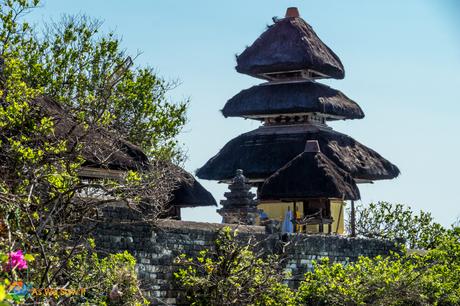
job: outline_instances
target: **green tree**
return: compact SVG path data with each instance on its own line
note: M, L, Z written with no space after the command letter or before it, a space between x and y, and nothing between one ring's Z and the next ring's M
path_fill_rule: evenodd
M327 259L315 264L314 271L307 273L304 280L299 287L297 295L298 303L310 305L459 305L460 298L460 228L453 228L437 238L437 247L422 253L409 253L404 250L399 254L394 253L386 257L378 256L374 258L362 257L356 262L345 265L338 263L330 263Z
M112 254L103 259L96 253L90 237L95 225L102 220L99 213L102 206L115 202L126 202L134 209L143 209L143 218L153 221L161 213L178 178L177 168L156 159L163 158L174 158L178 153L174 138L184 120L185 104L172 104L163 99L167 89L167 84L156 78L150 69L134 69L124 63L126 57L119 50L119 41L111 35L99 37L88 19L70 19L63 23L61 30L53 28L44 36L39 35L23 18L24 13L38 5L38 1L18 0L0 1L0 247L0 303L9 298L2 290L9 287L7 283L22 280L36 288L90 288L87 295L79 297L35 297L35 302L113 305L144 303L136 278L133 260L128 254ZM152 171L144 172L128 171L120 179L82 180L78 174L85 161L84 151L90 145L98 145L111 152L118 152L121 136L131 137L150 152ZM34 257L25 270L11 269L3 263L6 258L19 250ZM100 168L109 167L106 156L100 156ZM172 122L170 126L162 127L168 117ZM145 126L146 134L140 134Z
M431 304L436 305L460 305L460 227L454 226L438 238L436 247L430 250L423 256L421 256L423 267L427 270L420 275L423 293L428 297Z
M69 106L79 119L89 124L102 123L112 130L119 132L121 136L138 145L152 157L164 159L174 159L179 162L184 158L178 145L176 138L185 123L187 100L176 103L170 101L167 97L168 91L176 85L166 81L155 74L153 69L148 67L134 67L131 57L122 49L120 40L114 33L100 34L101 22L83 16L65 16L60 22L45 25L44 33L38 32L37 27L32 27L25 21L19 22L22 15L39 4L39 0L31 1L15 1L5 1L2 9L4 18L1 38L1 54L12 54L25 64L24 81L33 88L41 88L43 93L57 101Z
M301 284L298 291L298 299L300 303L310 305L420 305L427 304L417 280L418 274L416 265L407 257L394 254L392 256L386 257L379 256L374 258L362 257L356 262L345 265L338 263L331 263L326 259L314 264L314 271L306 274L305 279Z
M24 63L8 54L4 54L4 65L1 90L2 100L0 104L0 139L1 143L0 158L2 162L0 181L0 251L3 255L19 250L35 255L35 260L26 271L10 271L5 265L1 265L0 282L24 280L38 288L48 287L59 288L63 286L76 289L90 284L75 281L71 276L75 274L68 262L86 251L89 229L78 233L74 230L83 226L88 218L97 219L97 209L108 200L88 199L80 192L99 185L113 201L125 200L135 204L139 197L147 198L152 191L145 194L145 190L157 190L164 179L144 181L143 174L129 173L124 181L82 182L78 175L78 170L83 162L79 147L69 147L66 139L56 138L54 122L50 117L43 116L41 108L30 102L35 101L41 90L30 88L23 78ZM99 296L108 296L105 292L99 291ZM118 268L126 265L121 261ZM119 287L124 290L132 289ZM102 290L107 287L98 287Z
M175 275L179 283L186 291L188 300L194 305L294 305L293 292L283 282L285 275L280 264L280 258L275 255L264 256L257 251L257 246L249 237L249 241L242 240L238 241L236 232L227 227L220 231L214 245L214 249L202 250L196 258L190 258L185 255L178 257L177 263L186 267L179 270Z
M435 222L431 214L427 212L421 211L417 214L409 207L402 204L394 204L381 201L376 203L371 203L366 206L357 206L356 211L356 234L363 237L389 239L390 240L403 239L409 248L418 248L425 249L434 247L438 238L446 231L440 224Z
M196 258L183 255L176 260L182 267L175 275L181 286L186 290L187 296L192 305L232 305L236 304L249 305L353 305L460 305L460 227L453 227L437 235L433 243L434 247L415 252L407 249L403 246L401 250L385 256L377 256L373 258L361 256L357 261L344 264L330 261L328 257L314 263L314 269L306 274L297 291L290 289L283 282L290 276L283 274L283 266L280 256L266 256L258 251L257 247L243 239L237 239L236 234L227 228L220 232L213 248L201 251Z

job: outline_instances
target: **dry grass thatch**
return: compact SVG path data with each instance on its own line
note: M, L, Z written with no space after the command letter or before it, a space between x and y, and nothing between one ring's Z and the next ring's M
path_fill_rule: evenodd
M343 66L337 55L328 47L322 42L310 26L302 18L296 17L294 18L286 18L278 20L271 26L249 47L238 56L236 69L238 72L247 74L258 77L263 73L287 71L300 70L313 70L332 78L343 79L345 75Z
M279 201L280 200L305 200L315 198L337 198L345 200L357 200L360 198L359 189L351 176L336 165L321 152L310 152L304 151L277 171L266 180L259 191L259 199L264 201L269 200Z
M234 175L236 169L244 169L245 176L252 180L265 180L299 154L303 152L307 140L317 140L321 150L331 161L357 179L372 180L391 179L397 177L400 172L398 168L375 151L363 145L352 138L328 128L323 128L312 125L307 124L303 125L271 126L262 127L239 136L229 142L212 158L196 172L198 178L213 180L230 180Z
M67 139L69 148L78 145L82 147L82 154L85 160L84 166L99 168L104 168L114 170L146 170L150 167L148 158L142 150L137 146L125 140L118 135L101 127L93 126L85 129L81 123L77 122L61 104L46 97L40 97L33 102L39 107L44 115L53 118L55 127L54 132L54 136L58 139Z
M364 113L356 102L350 99L341 92L330 87L316 82L307 81L305 82L264 84L252 87L242 91L229 100L225 105L222 112L225 117L233 117L238 116L247 117L264 115L283 114L293 114L320 113L336 117L347 119L360 119L364 117Z
M182 179L179 179L178 186L172 193L170 205L177 207L188 207L211 206L217 206L217 202L209 191L204 188L193 176L193 175L184 170L185 169L179 168L182 173Z
M81 176L88 179L97 179L106 178L118 180L124 176L124 171L130 170L143 171L153 171L156 166L171 171L171 175L177 178L176 187L172 189L171 199L169 205L180 207L213 206L218 206L211 193L204 188L192 175L180 167L170 164L164 165L163 162L150 163L148 158L140 148L133 144L121 138L114 133L100 127L92 127L86 129L69 115L62 105L48 98L42 97L34 101L34 104L39 106L44 115L54 119L55 127L54 137L57 139L67 139L69 147L79 144L82 148L82 154L85 161L81 172Z

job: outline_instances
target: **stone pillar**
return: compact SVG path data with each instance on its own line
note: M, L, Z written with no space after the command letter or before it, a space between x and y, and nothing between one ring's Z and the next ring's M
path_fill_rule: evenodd
M254 198L255 194L250 191L251 186L246 178L243 174L243 170L238 169L234 178L228 188L231 191L224 194L226 200L221 200L222 208L216 211L223 217L223 223L232 224L238 224L255 225L257 214L257 202Z

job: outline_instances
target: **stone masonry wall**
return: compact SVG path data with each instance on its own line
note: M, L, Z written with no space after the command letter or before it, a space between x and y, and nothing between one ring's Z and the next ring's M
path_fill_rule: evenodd
M174 283L173 273L179 268L174 263L174 259L183 252L189 256L196 256L200 250L212 247L217 231L225 225L221 224L204 223L170 220L163 220L154 226L143 222L108 222L100 226L97 232L96 237L98 248L105 251L116 252L127 250L136 257L138 273L141 280L153 305L185 305L183 294ZM250 235L256 236L257 239L265 239L264 247L268 253L278 251L281 238L286 242L292 242L286 250L287 260L285 261L286 269L292 273L292 277L288 282L291 287L297 287L305 272L312 268L312 261L328 256L332 261L344 263L356 260L360 255L373 256L387 254L395 248L393 243L381 240L353 238L331 235L297 235L283 236L265 234L264 227L254 226L238 226L241 238ZM113 219L119 220L120 211L114 210L106 210L105 214Z

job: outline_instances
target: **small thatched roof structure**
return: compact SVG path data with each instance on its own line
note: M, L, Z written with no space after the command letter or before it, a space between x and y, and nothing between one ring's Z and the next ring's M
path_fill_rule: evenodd
M275 72L306 70L313 71L313 77L344 79L344 68L340 60L336 54L320 40L310 25L307 24L303 19L299 17L298 12L290 13L289 8L286 18L278 20L271 26L250 46L241 53L237 58L237 64L236 69L238 72L266 79L271 79L264 74Z
M303 151L307 140L318 140L321 151L325 155L338 166L352 175L354 179L371 180L391 179L398 176L400 172L398 168L373 150L367 147L348 136L335 131L329 128L308 124L292 125L264 126L250 132L240 135L229 142L212 158L196 172L197 176L203 179L228 181L232 178L236 169L243 169L246 177L253 181L263 181L274 173Z
M170 206L183 207L217 206L217 202L209 191L204 188L195 178L194 176L185 170L175 165L169 165L169 167L174 167L179 174L179 179L176 186L171 194L171 199L169 203ZM126 172L122 170L103 169L95 167L82 167L79 171L79 176L88 179L107 179L120 180L124 178L126 174Z
M145 154L139 147L102 128L90 129L87 131L68 114L64 109L62 105L46 97L40 97L32 103L37 105L44 116L48 116L54 119L55 127L55 133L53 137L57 139L67 139L69 147L79 143L83 145L83 155L85 162L79 172L80 177L91 179L113 179L117 180L123 178L126 170L148 171L153 167L149 162L148 158ZM174 165L169 166L179 168L180 178L176 189L172 192L170 205L178 207L217 206L215 199L192 175L183 169Z
M360 198L359 189L351 176L345 171L341 169L328 158L320 152L318 142L316 141L308 141L305 151L300 154L277 171L267 179L259 190L259 194L258 198L263 201L270 200L276 201L283 200L289 201L304 200L315 198L337 198L345 200L357 200Z
M350 99L341 92L330 87L313 81L303 81L305 82L283 83L268 83L252 87L242 91L230 99L225 105L222 112L225 117L237 117L259 118L265 115L290 114L321 113L329 116L329 119L360 119L364 117L364 113L356 102Z

